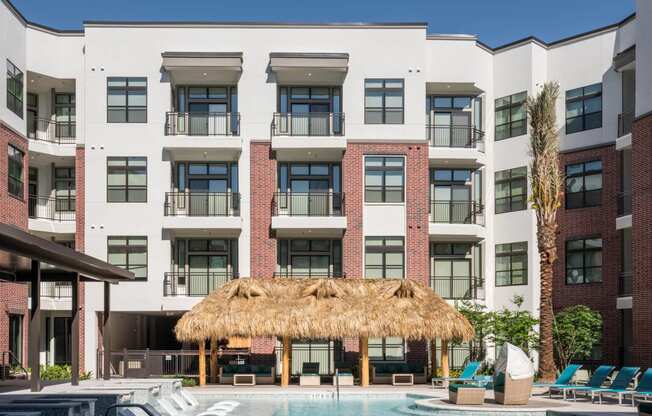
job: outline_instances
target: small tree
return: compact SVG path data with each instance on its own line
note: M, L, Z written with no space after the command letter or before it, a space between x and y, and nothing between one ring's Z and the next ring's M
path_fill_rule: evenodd
M511 302L516 306L515 310L504 308L490 313L491 339L497 348L507 342L508 342L522 349L527 353L531 350L535 348L538 342L538 335L534 328L539 322L529 311L521 309L523 298L519 296L515 296Z
M491 315L486 311L486 307L483 305L465 300L458 305L456 305L460 313L466 317L473 327L475 331L475 337L469 342L470 348L470 355L469 359L473 361L483 361L486 355L485 340L492 332L491 319Z
M590 358L592 350L596 344L600 341L602 330L602 318L599 312L592 310L584 305L576 305L564 309L558 313L555 317L553 329L553 335L555 342L555 357L559 368L564 368L570 364L571 360L576 359L585 359Z

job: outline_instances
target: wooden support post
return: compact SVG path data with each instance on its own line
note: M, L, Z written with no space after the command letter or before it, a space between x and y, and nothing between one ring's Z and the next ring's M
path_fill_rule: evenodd
M436 339L432 339L430 342L431 367L431 377L436 379L437 375L437 366L436 347L437 343Z
M217 339L215 337L211 337L210 342L210 378L212 383L216 383L218 382L217 378L218 362Z
M205 339L199 342L198 358L199 374L199 386L206 386L206 354Z
M369 387L369 366L368 343L368 337L360 337L359 341L360 359L360 387Z
M29 329L28 350L28 361L31 368L30 383L30 390L33 392L38 392L42 389L40 374L40 313L41 309L40 302L41 272L40 263L35 260L31 260L31 303Z
M442 339L441 346L441 361L442 377L447 378L450 376L449 368L448 345L448 341Z
M282 348L283 346L282 354L282 362L281 387L288 387L290 380L290 365L291 347L291 338L286 336L282 338Z
M71 283L71 362L71 384L75 386L79 385L80 360L79 353L80 338L79 299L79 285L80 281L79 274L76 273Z
M103 337L103 352L102 375L104 380L110 380L111 376L111 361L110 326L110 282L104 282L104 296L103 327L102 331ZM126 370L126 355L124 356L125 364L125 372Z

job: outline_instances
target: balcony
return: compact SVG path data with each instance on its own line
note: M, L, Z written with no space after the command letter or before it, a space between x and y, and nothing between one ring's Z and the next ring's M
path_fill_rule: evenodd
M242 142L240 138L240 114L220 112L208 113L166 112L164 149L170 154L170 158L176 160L199 160L197 158L217 160L237 160L242 150Z
M224 112L198 113L194 112L190 113L166 112L165 134L168 136L175 136L179 135L186 136L239 136L240 118L240 113L222 113Z
M240 230L241 226L240 209L240 194L228 192L167 192L165 196L164 211L164 228L181 229L205 229L210 228L232 230Z
M624 112L618 115L618 126L616 144L616 150L622 150L626 149L631 148L632 142L632 129L635 116L634 112Z
M72 296L72 286L70 282L41 282L41 297L45 298L54 299L70 299Z
M28 125L28 137L34 140L43 141L56 144L74 144L76 140L76 122L58 122L50 119L38 118L33 123L33 125Z
M343 153L346 149L345 128L345 113L333 113L305 112L303 113L275 113L271 124L272 144L272 150L276 152L278 160L287 161L298 161L310 159L324 161L336 161L341 160Z
M484 299L484 281L480 278L469 276L460 277L442 276L430 276L430 285L432 289L444 299L457 300L461 300Z
M345 198L344 193L328 192L313 192L309 193L291 192L281 192L274 195L272 203L272 229L282 236L301 236L303 231L308 231L315 237L340 237L346 228L347 222L345 214Z
M321 270L288 270L284 271L274 272L273 278L307 279L328 278L345 278L346 274L342 272L327 271Z
M33 231L62 233L66 233L70 234L75 232L76 225L75 198L55 198L47 196L28 195L28 204L29 229Z
M185 296L192 297L201 296L205 296L232 280L238 278L238 274L231 272L167 272L164 276L164 284L163 291L165 297Z
M617 208L616 229L619 230L633 227L632 226L632 196L631 192L621 192L617 194Z
M447 165L451 163L461 166L469 166L478 167L485 164L485 159L484 132L472 126L438 125L427 124L426 127L427 138L430 146L429 155L430 160L435 163L446 160Z
M621 272L619 276L618 293L618 297L623 297L632 296L633 290L633 285L632 272Z
M441 237L464 237L481 239L485 238L486 231L484 225L484 209L482 204L474 201L444 201L432 200L430 207L430 222L429 229L430 235Z

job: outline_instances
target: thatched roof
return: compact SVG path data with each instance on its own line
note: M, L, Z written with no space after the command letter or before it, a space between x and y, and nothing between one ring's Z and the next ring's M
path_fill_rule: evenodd
M213 292L180 319L175 329L178 340L195 342L211 338L244 337L277 337L288 336L295 339L312 338L382 337L395 336L410 339L426 339L467 340L473 337L474 329L464 317L428 287L411 280L319 279L237 279Z

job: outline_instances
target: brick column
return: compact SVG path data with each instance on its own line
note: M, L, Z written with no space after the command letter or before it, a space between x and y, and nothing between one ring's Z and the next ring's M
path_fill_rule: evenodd
M75 162L76 205L75 249L80 252L85 252L85 147L81 144L76 147ZM79 342L79 350L80 372L84 372L85 366L85 283L80 283L79 296L79 321L80 325ZM97 285L102 283L93 283Z

